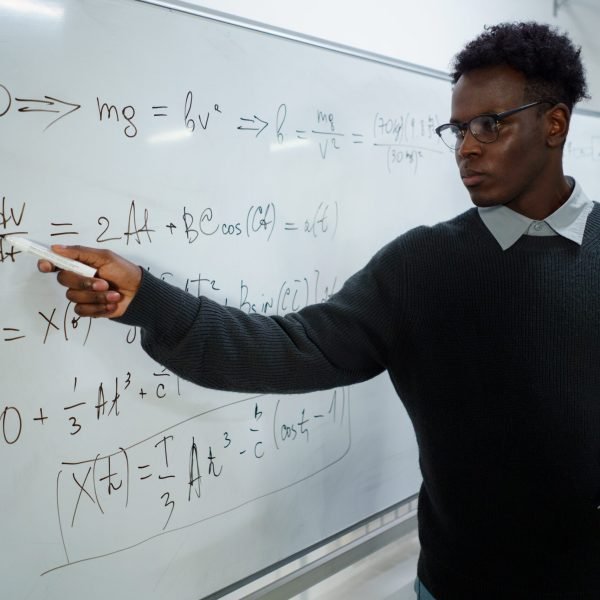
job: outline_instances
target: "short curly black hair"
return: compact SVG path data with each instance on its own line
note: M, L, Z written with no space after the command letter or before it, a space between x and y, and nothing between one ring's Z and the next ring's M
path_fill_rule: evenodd
M462 74L478 68L502 65L507 65L523 73L526 79L525 100L535 100L545 96L564 103L572 110L574 105L582 99L588 98L585 70L581 58L581 48L574 46L570 38L548 25L534 22L521 22L519 23L503 23L485 27L484 32L468 44L454 57L452 79L455 84Z

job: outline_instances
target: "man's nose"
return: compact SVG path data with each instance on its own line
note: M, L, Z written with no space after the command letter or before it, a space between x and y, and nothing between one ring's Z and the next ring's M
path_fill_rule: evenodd
M474 137L469 128L467 128L463 136L462 140L458 146L456 151L459 156L464 157L474 154L477 154L481 152L481 143Z

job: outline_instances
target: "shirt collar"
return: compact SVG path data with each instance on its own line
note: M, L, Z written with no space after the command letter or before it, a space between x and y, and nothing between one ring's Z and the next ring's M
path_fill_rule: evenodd
M581 245L588 217L593 207L593 203L586 195L576 181L573 190L568 200L544 220L554 233ZM526 234L535 221L503 205L489 207L479 207L478 212L484 224L492 234L504 251L516 243L521 236Z

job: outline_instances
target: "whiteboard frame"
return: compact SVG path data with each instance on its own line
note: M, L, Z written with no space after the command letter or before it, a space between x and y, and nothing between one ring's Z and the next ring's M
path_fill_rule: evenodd
M416 532L417 528L417 516L418 494L416 494L336 534L281 561L211 594L200 600L286 600L303 592L388 545ZM278 570L285 571L278 574Z
M260 32L339 53L398 68L411 72L426 75L440 80L451 81L450 75L446 72L353 47L304 34L295 32L214 10L196 6L182 0L135 0L140 3L160 6L172 10L203 17L235 26Z

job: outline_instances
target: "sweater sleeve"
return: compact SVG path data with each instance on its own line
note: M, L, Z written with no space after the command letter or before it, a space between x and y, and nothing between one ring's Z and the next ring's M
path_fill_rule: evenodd
M155 360L183 378L205 387L229 391L260 393L299 393L347 385L369 379L386 369L389 357L398 339L398 323L402 309L400 295L402 272L401 255L393 241L373 257L367 266L354 275L325 303L308 306L296 313L279 316L248 314L236 308L223 306L205 297L197 298L145 272L138 292L125 314L116 321L140 327L143 349Z

